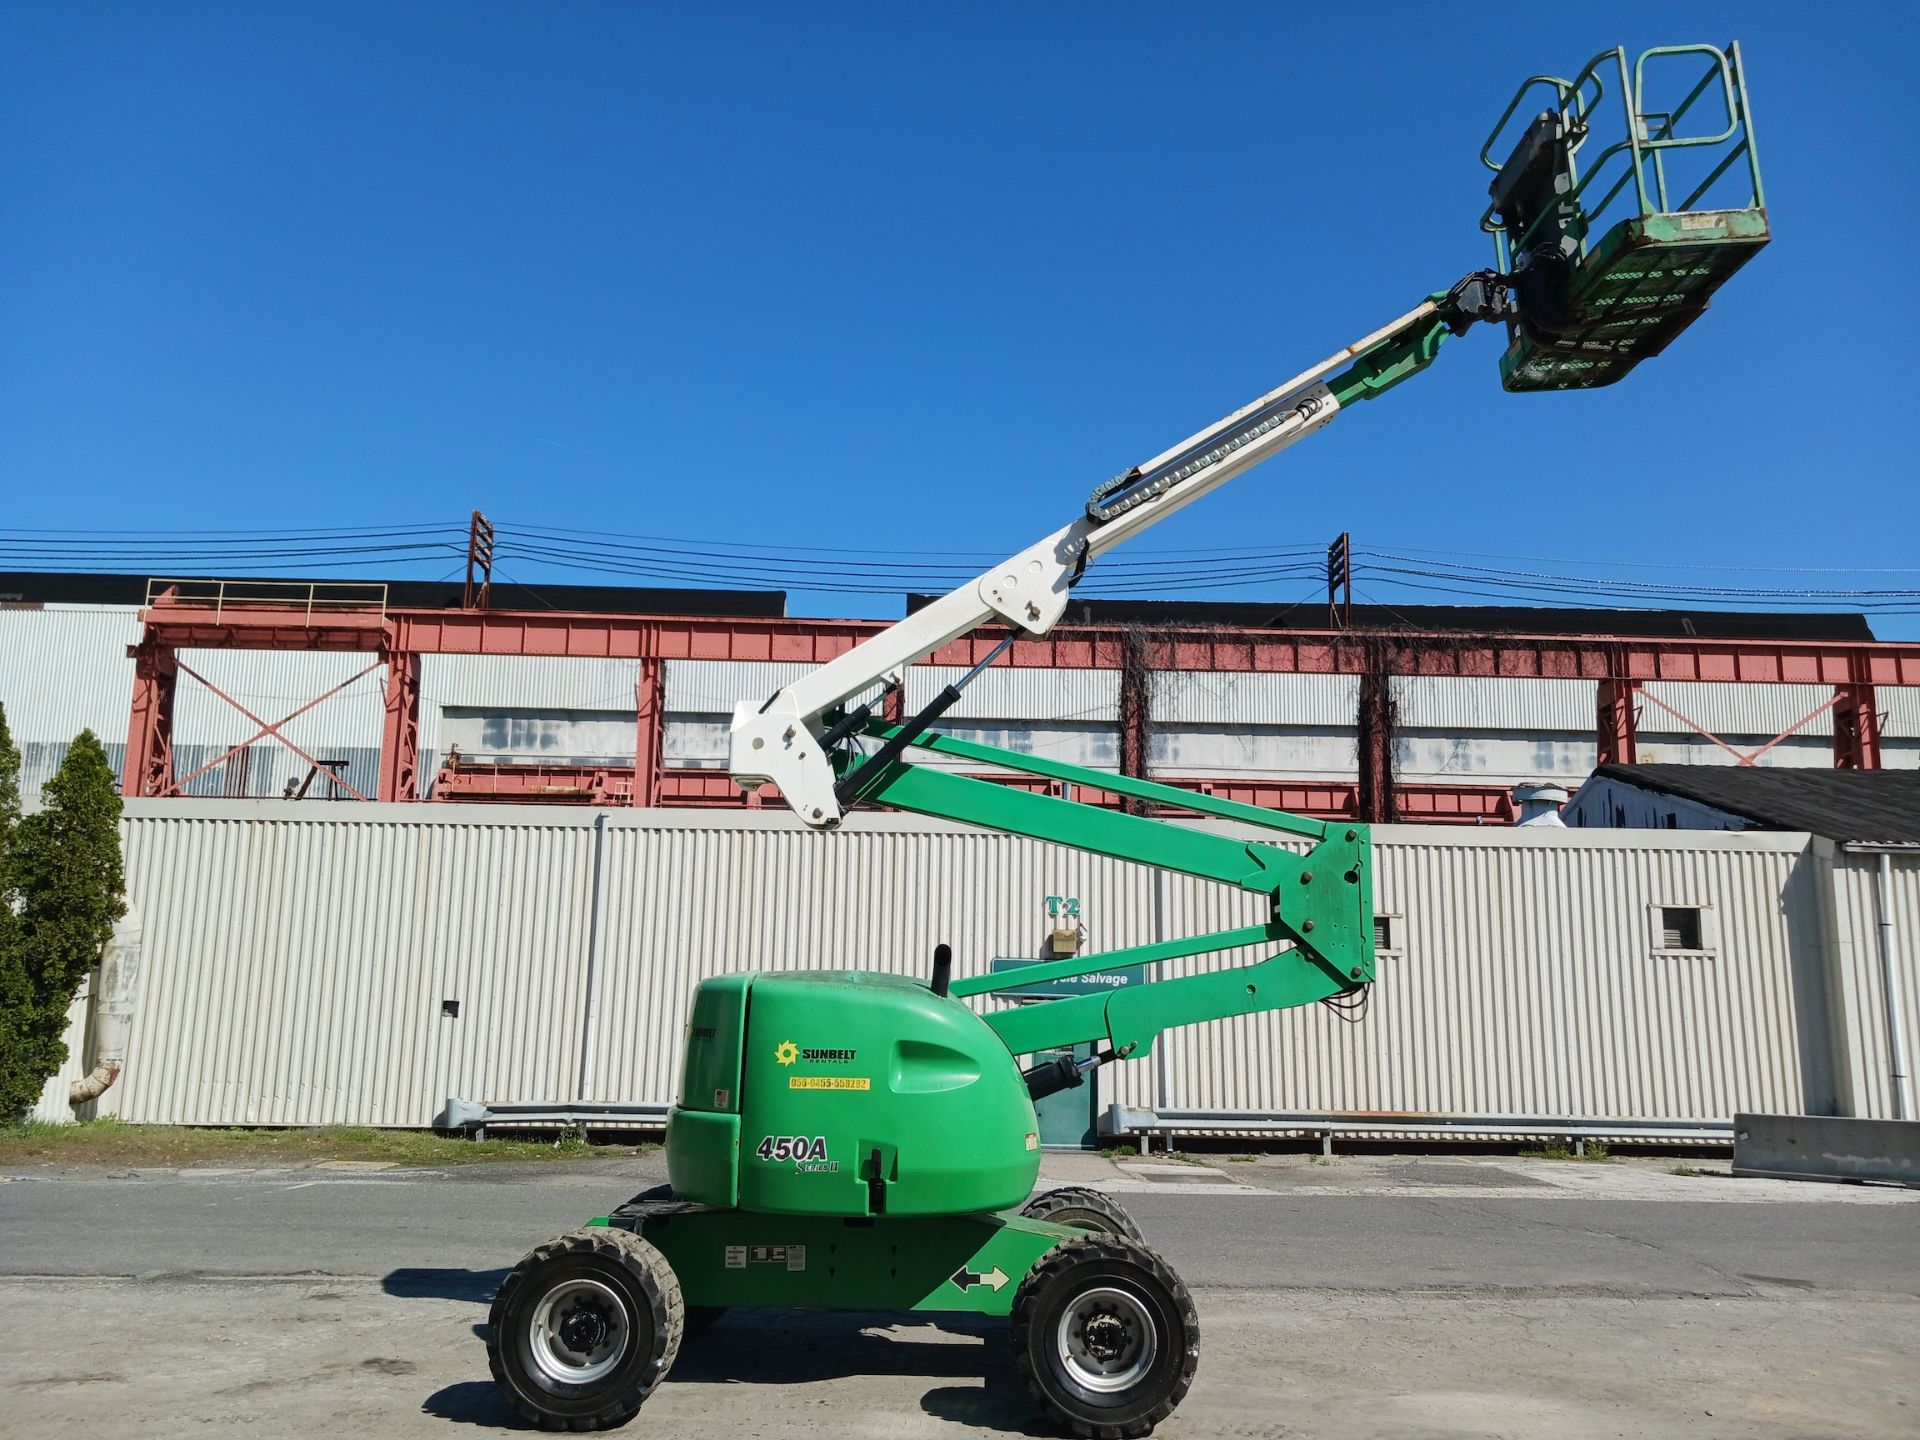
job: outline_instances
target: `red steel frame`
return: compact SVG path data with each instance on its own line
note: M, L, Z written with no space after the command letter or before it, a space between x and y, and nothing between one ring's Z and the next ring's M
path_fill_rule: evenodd
M634 768L622 766L551 766L536 764L480 764L456 759L442 766L434 782L433 799L534 803L568 802L610 806L632 805ZM1154 776L1157 783L1265 808L1281 809L1319 819L1359 819L1358 782L1341 780L1228 779ZM1398 813L1406 822L1509 825L1518 818L1508 787L1496 785L1404 783L1395 787ZM681 808L760 808L778 802L777 787L742 793L723 769L670 768L661 771L658 803ZM981 773L977 778L1058 794L1063 790L1058 782L1000 773ZM1121 808L1121 797L1084 786L1074 798L1108 808Z
M162 594L142 613L143 639L129 650L136 672L123 790L129 796L179 794L173 771L172 723L179 648L375 653L389 669L378 800L419 798L420 657L441 654L633 659L640 662L635 769L646 783L627 786L630 804L712 803L703 787L725 780L724 772L672 772L664 766L664 662L674 659L824 663L884 628L884 622L762 618L637 616L559 612L315 609L295 604L209 604ZM1634 760L1639 686L1660 681L1832 685L1837 766L1877 769L1881 756L1876 686L1920 686L1920 643L1603 637L1599 636L1321 632L1197 629L1161 631L1152 642L1154 669L1362 675L1381 661L1393 675L1588 680L1599 682L1597 739L1601 762ZM1000 663L1037 668L1121 668L1125 631L1118 627L1060 627L1044 638L1016 640ZM1002 634L984 629L935 651L925 663L967 667L983 659ZM1307 782L1260 782L1278 795ZM1487 803L1465 796L1458 804L1477 816ZM1446 787L1404 787L1409 794Z

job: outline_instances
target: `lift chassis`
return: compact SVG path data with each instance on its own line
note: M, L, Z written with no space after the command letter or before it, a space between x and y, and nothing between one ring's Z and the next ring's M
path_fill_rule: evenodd
M552 1429L596 1429L628 1421L670 1367L684 1337L742 1306L1009 1316L1017 1368L1041 1408L1064 1430L1101 1440L1147 1435L1186 1395L1199 1361L1199 1319L1189 1291L1110 1196L1076 1187L1033 1195L1040 1159L1035 1100L1078 1084L1098 1065L1146 1056L1166 1029L1318 1002L1347 1003L1374 982L1372 847L1365 825L1312 820L938 735L931 727L1018 634L1042 635L1061 618L1072 586L1103 552L1430 366L1444 341L1483 320L1506 323L1508 390L1586 388L1615 381L1696 319L1711 293L1767 239L1739 50L1690 45L1649 52L1629 75L1624 52L1606 52L1572 80L1536 76L1520 88L1501 125L1541 86L1551 102L1527 127L1490 188L1499 269L1477 272L1181 443L1096 488L1077 517L990 571L733 717L729 769L745 789L771 783L808 828L830 833L855 806L876 803L1168 870L1261 895L1267 918L1255 925L1024 967L1017 975L954 976L949 948L936 948L930 979L859 970L759 970L713 977L692 996L679 1092L667 1130L668 1183L533 1251L505 1279L493 1305L487 1350L494 1376L523 1415ZM879 719L882 696L903 686L905 669L956 637L996 623L1007 635L988 657L909 720ZM1230 833L1103 809L910 761L915 750L1234 822ZM1004 992L1127 966L1147 967L1250 948L1266 958L1169 976L1103 993L991 1008ZM1705 58L1693 93L1668 112L1647 109L1641 75L1649 57ZM1705 146L1720 163L1691 195L1670 210L1668 152ZM1750 203L1727 210L1692 207L1744 155L1753 180ZM1625 111L1625 140L1580 164L1611 82ZM1685 134L1685 112L1708 93L1725 101L1724 134ZM1600 236L1600 211L1631 182L1639 207ZM1019 1058L1091 1044L1094 1058L1021 1065ZM1604 198L1595 193L1612 157L1622 172Z

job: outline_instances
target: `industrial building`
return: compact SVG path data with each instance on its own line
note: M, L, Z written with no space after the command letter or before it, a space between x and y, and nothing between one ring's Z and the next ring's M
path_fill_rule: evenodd
M1871 684L1862 727L1857 685L1791 682L1769 656L1804 660L1810 676L1867 664L1876 641L1862 616L1432 606L1352 607L1336 631L1326 606L1089 602L1067 617L1089 639L1038 642L980 677L944 726L951 734L1307 813L1388 815L1410 821L1511 823L1516 784L1579 785L1599 760L1809 767L1920 768L1920 687ZM0 697L23 753L28 805L76 732L91 727L124 773L141 654L168 656L164 776L149 753L127 794L410 798L728 805L747 803L723 773L726 725L734 702L769 694L814 663L806 654L869 633L871 623L787 620L779 593L546 586L535 592L496 586L489 612L463 611L459 585L180 581L215 599L193 625L168 626L138 577L0 574ZM412 757L383 778L380 758L396 680L378 639L388 615L421 617L409 669ZM311 645L313 626L247 627L248 596L362 630ZM685 618L679 652L651 664L642 632L656 616ZM958 672L951 663L912 669L904 704L915 709ZM1660 678L1609 679L1636 643ZM555 636L567 615L604 617L603 634ZM1395 804L1362 794L1388 770ZM1683 677L1750 672L1757 684ZM636 760L653 776L636 787Z
M875 632L876 622L790 619L778 594L546 588L477 605L457 588L0 576L0 695L26 757L28 800L81 727L106 739L127 795L128 885L145 946L125 1074L95 1107L137 1121L428 1126L455 1100L592 1107L627 1124L657 1123L672 1092L686 995L717 970L846 966L918 973L947 942L964 970L1046 954L1048 896L1075 899L1088 954L1254 920L1255 897L1038 841L897 814L861 812L835 835L809 835L783 805L741 795L724 769L728 713ZM1907 1115L1919 913L1908 861L1885 891L1846 835L1798 821L1742 835L1621 829L1578 792L1563 827L1514 826L1516 785L1580 786L1599 760L1609 786L1687 760L1690 773L1910 783L1920 768L1920 647L1876 640L1862 617L1400 608L1392 610L1093 604L984 672L942 728L1013 749L1290 811L1376 820L1378 983L1363 1017L1314 1005L1170 1034L1152 1062L1115 1067L1044 1119L1056 1143L1159 1129L1418 1137L1724 1138L1736 1111ZM915 709L991 646L968 636L909 670L902 705ZM70 1072L50 1084L40 1113L66 1115L65 1086L89 1064L89 996L72 1012Z

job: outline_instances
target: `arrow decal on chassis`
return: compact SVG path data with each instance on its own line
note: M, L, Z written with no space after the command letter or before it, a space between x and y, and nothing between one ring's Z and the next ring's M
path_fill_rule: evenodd
M990 1286L997 1294L1009 1281L1010 1277L997 1265L985 1274L969 1271L963 1267L950 1277L951 1283L963 1291L982 1285Z

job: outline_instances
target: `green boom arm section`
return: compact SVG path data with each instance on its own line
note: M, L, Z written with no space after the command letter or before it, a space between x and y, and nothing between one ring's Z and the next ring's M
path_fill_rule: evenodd
M1125 966L1152 966L1212 952L1273 944L1287 947L1256 963L1149 981L1108 994L1068 997L990 1012L985 1018L1015 1055L1091 1041L1106 1043L1117 1054L1144 1056L1165 1029L1231 1016L1301 1005L1358 990L1374 979L1370 834L1364 825L1321 822L944 736L925 733L914 742L918 748L1262 828L1308 843L1305 852L1113 810L896 760L875 781L865 797L908 811L1024 836L1234 886L1267 898L1269 918L1261 924L1024 967L1018 974L965 977L950 986L955 997L983 995ZM867 732L883 740L896 736L900 727L879 723Z

